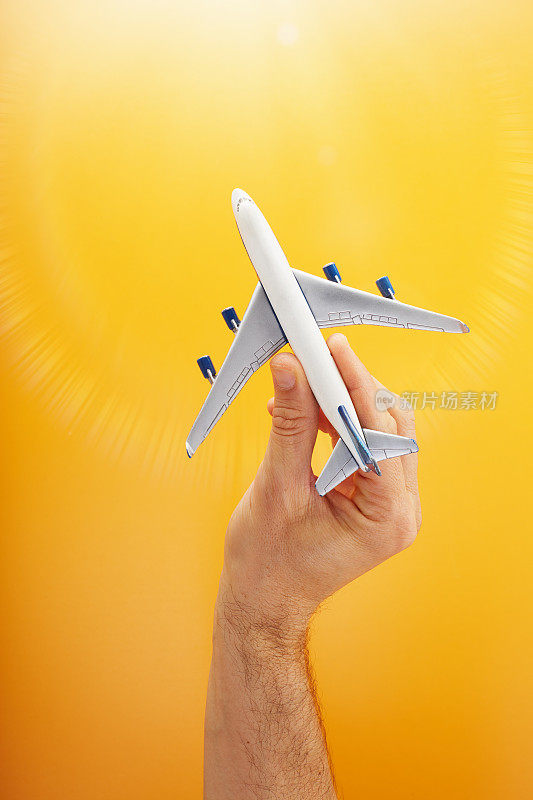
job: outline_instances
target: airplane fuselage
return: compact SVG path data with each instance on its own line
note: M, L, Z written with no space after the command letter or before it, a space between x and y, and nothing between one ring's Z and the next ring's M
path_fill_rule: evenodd
M318 404L339 435L362 470L369 471L368 460L365 456L365 438L350 396L304 294L279 243L264 216L251 198L240 190L235 190L232 196L232 206L242 240L250 259L274 312L293 351L301 363ZM350 420L356 430L350 430Z

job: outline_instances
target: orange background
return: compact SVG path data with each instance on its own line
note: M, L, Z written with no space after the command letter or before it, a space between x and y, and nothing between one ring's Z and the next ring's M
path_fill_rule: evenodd
M231 340L218 311L231 303L242 313L256 280L236 231L229 200L234 185L246 189L265 212L294 266L319 274L323 263L335 259L346 283L371 291L376 278L388 272L401 299L467 320L473 332L467 337L365 328L348 330L349 339L374 374L396 391L498 391L496 410L423 410L417 414L424 525L416 546L345 589L327 603L314 624L312 648L334 763L345 797L516 800L532 796L530 527L531 421L533 90L531 55L533 7L519 0L424 2L417 0L209 2L3 0L0 7L0 266L2 499L2 785L9 800L133 800L201 797L203 707L210 654L211 621L227 517L253 475L268 436L269 370L257 374L191 462L185 456L184 439L207 389L194 360L206 351L220 364ZM326 445L319 443L317 465L325 460Z

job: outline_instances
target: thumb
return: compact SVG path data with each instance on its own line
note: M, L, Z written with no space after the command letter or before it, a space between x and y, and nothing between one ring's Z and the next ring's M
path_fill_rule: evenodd
M270 362L275 392L272 413L272 428L265 458L266 463L270 469L282 473L288 478L308 478L310 470L311 458L318 431L319 408L310 388L303 369L295 356L289 353L284 353L274 357Z

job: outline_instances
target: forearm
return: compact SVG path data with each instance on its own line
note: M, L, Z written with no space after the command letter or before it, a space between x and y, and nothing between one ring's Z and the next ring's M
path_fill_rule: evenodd
M208 691L205 726L205 800L247 799L292 800L332 800L336 798L324 734L313 690L306 647L306 625L272 623L245 609L221 587L216 605L213 638L213 652Z
M316 490L311 460L318 427L335 438L337 429L321 414L303 370L295 357L285 352L271 359L275 395L269 404L273 424L267 449L254 480L231 516L225 540L225 562L215 614L213 652L206 712L205 739L205 800L336 800L336 793L307 657L306 634L310 616L322 601L346 584L411 544L420 526L420 506L416 478L416 454L384 462L381 476L357 471L323 498ZM414 418L399 410L378 411L373 398L381 386L360 363L343 336L336 334L327 343L363 425L369 429L413 438Z

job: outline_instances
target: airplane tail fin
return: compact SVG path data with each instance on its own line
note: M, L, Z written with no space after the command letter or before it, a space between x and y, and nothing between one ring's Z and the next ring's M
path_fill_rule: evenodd
M324 495L333 489L346 478L350 477L358 469L358 464L343 441L340 438L331 455L316 482L316 489L320 495ZM415 440L410 438L378 431L363 429L366 441L374 462L417 452L419 448Z

